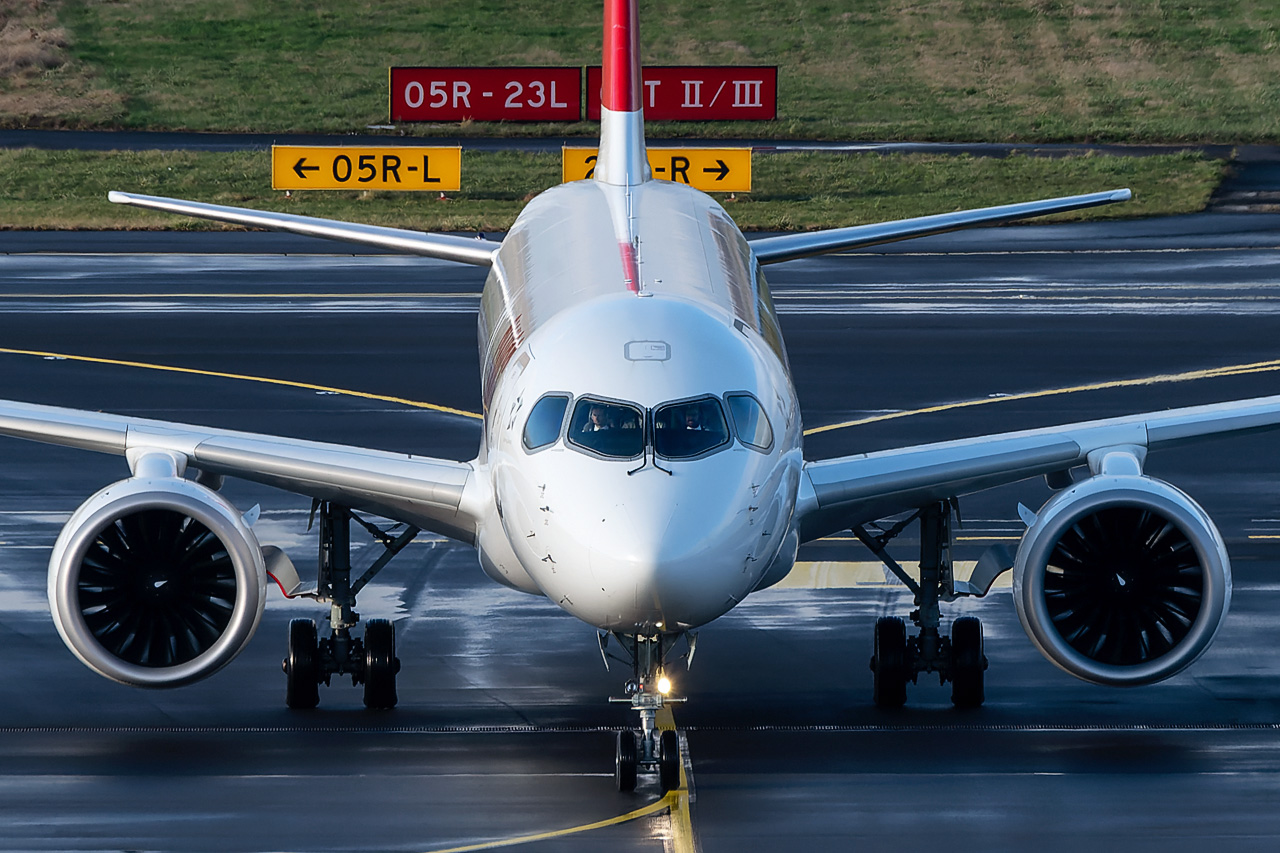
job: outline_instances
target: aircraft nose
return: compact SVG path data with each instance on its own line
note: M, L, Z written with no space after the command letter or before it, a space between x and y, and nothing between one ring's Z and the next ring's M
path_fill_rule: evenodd
M661 460L661 465L611 464L574 452L550 460L546 475L512 484L503 497L505 532L531 579L552 602L595 627L626 633L687 630L714 620L746 598L786 539L791 503L783 478L787 469L752 451L728 451L688 462Z
M749 581L749 556L743 548L743 528L750 527L749 508L743 499L714 501L671 489L642 501L632 500L595 513L578 534L586 548L593 589L599 589L598 603L607 619L624 630L659 626L669 630L702 624L727 611L746 594Z

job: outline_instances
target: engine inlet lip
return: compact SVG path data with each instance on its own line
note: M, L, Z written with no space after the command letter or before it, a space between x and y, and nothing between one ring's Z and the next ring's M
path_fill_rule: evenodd
M49 602L55 625L68 647L84 664L105 677L131 686L158 688L181 686L205 678L231 661L256 630L265 596L265 571L258 542L237 511L219 495L191 481L169 478L158 480L135 478L111 485L96 494L74 513L56 542L50 559ZM79 581L82 562L91 544L105 527L119 517L150 509L165 509L187 515L204 525L222 542L232 560L238 593L227 629L211 647L189 661L169 667L145 667L120 660L100 643L85 623L79 605Z
M1167 483L1144 476L1096 476L1056 496L1041 512L1037 521L1024 538L1032 547L1019 549L1014 576L1014 594L1019 613L1035 646L1052 662L1070 674L1092 683L1114 686L1140 686L1165 680L1189 666L1206 650L1219 629L1229 606L1231 586L1230 566L1221 537L1210 518L1189 496ZM1197 615L1181 644L1170 652L1136 666L1099 663L1076 650L1061 636L1049 612L1045 597L1045 568L1055 546L1068 529L1084 516L1114 507L1138 507L1158 513L1176 525L1193 545L1201 568L1203 595Z

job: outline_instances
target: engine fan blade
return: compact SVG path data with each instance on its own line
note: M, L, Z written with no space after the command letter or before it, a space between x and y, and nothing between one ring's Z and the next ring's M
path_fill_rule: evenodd
M1045 571L1045 599L1055 628L1074 649L1092 660L1113 665L1137 665L1166 654L1187 636L1198 613L1203 595L1201 567L1195 549L1185 533L1160 515L1138 507L1112 507L1081 517L1066 531L1054 547Z
M79 604L85 623L102 646L123 661L146 667L168 667L191 661L213 645L229 625L237 594L233 563L224 545L205 525L181 513L165 509L149 509L121 517L100 530L84 559L78 584Z

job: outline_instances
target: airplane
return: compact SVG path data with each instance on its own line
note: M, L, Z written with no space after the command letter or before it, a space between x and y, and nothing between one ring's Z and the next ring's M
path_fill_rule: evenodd
M639 717L639 726L616 735L615 785L632 791L640 770L655 771L664 792L679 784L679 740L654 722L671 697L670 662L691 662L698 629L789 574L802 543L850 530L914 592L913 633L903 618L883 617L873 626L873 701L886 709L904 704L908 683L929 672L951 683L955 706L981 705L987 664L980 621L964 616L943 629L942 603L987 593L998 575L1011 570L1017 614L1034 646L1059 668L1088 682L1118 686L1156 683L1183 670L1207 649L1228 611L1231 589L1230 559L1213 521L1188 494L1143 472L1148 452L1211 437L1280 427L1280 397L1256 398L806 461L799 405L763 266L809 256L1123 201L1128 189L747 241L721 205L688 185L653 179L648 165L641 98L637 0L605 0L601 132L594 176L553 187L530 201L500 243L112 191L110 201L249 226L353 242L488 268L478 315L484 431L476 458L458 461L73 409L0 400L0 434L126 457L130 475L92 495L65 523L51 554L47 589L53 618L66 645L89 669L126 685L176 687L207 677L235 659L259 625L269 584L329 606L330 635L321 639L314 619L292 620L284 665L288 706L313 709L333 675L351 674L369 708L393 707L399 666L391 623L372 619L357 638L356 595L422 529L475 546L483 572L502 585L546 598L597 630L602 655L616 647L631 666L622 699ZM1019 509L1027 528L1014 555L994 547L963 580L952 565L952 526L961 496L1042 475L1055 493L1040 510ZM285 553L255 538L255 511L239 511L218 491L226 476L267 484L311 498L320 547L315 586L305 585ZM356 579L349 559L352 524L365 528L386 550ZM914 576L888 555L887 543L918 521L921 565Z

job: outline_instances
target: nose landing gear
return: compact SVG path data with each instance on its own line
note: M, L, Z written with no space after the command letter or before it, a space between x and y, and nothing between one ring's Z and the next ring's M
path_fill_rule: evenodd
M639 769L657 770L660 791L664 794L679 787L681 763L678 734L672 729L659 729L658 717L666 705L686 701L669 695L671 686L665 674L664 661L665 651L675 636L616 635L623 646L631 653L634 674L624 687L625 697L610 697L611 702L626 703L640 715L640 733L630 729L618 731L615 754L615 782L618 792L629 792L636 788Z

